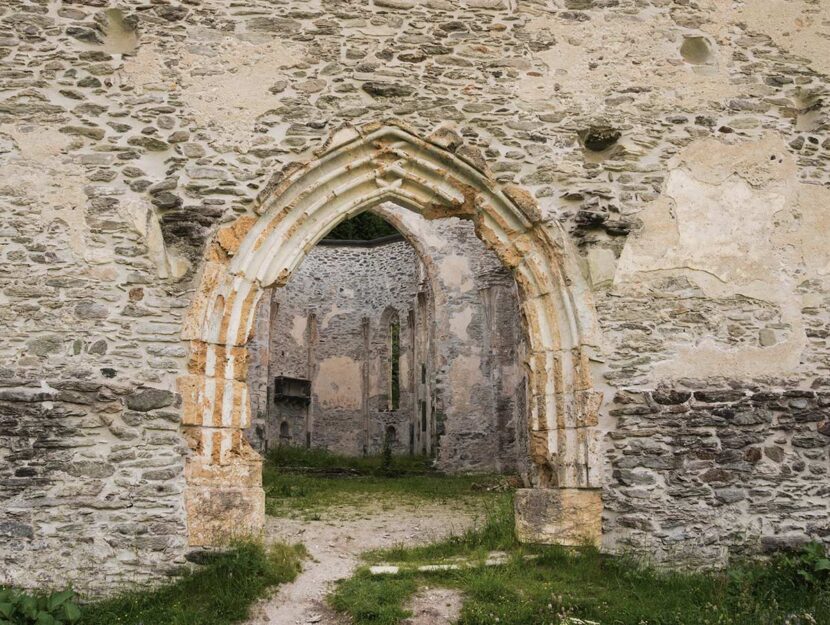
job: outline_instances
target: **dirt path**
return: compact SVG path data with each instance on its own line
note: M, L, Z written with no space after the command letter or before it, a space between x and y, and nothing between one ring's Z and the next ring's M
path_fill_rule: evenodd
M453 533L460 533L475 522L478 513L472 508L451 508L430 504L417 507L409 506L379 511L360 509L341 509L321 520L306 521L277 518L268 518L266 530L268 540L292 543L302 542L311 554L295 582L281 586L276 595L255 607L253 617L248 625L349 625L349 619L335 613L325 605L324 598L335 581L348 577L360 564L359 555L364 551L403 544L412 545L432 542Z

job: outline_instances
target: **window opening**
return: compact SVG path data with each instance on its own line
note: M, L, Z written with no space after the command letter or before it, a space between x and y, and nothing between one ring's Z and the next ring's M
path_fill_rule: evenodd
M398 410L400 402L400 325L398 320L394 319L390 323L389 329L390 337L390 410Z

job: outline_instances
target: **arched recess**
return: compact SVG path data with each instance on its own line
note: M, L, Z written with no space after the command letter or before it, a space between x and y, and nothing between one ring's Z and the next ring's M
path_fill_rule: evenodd
M198 290L184 321L183 338L190 341L189 373L179 378L183 402L183 427L192 451L186 466L186 503L190 544L211 545L226 539L229 534L257 531L264 523L264 496L261 486L261 460L244 439L243 430L250 424L246 345L251 338L257 302L265 287L283 284L317 242L339 222L388 200L430 218L453 216L473 220L478 235L512 271L519 287L527 341L528 414L527 421L533 488L521 489L516 497L517 529L522 540L571 544L599 541L601 509L597 419L602 396L592 388L588 357L597 344L593 306L564 231L557 222L544 221L534 198L517 186L497 184L477 149L465 145L456 133L442 128L424 140L398 122L343 127L332 135L309 163L289 165L266 185L253 208L256 215L244 215L220 229L206 251Z

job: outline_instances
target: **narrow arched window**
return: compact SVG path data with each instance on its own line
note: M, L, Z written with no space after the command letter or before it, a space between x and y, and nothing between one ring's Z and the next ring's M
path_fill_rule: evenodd
M389 329L390 351L390 363L389 367L390 375L390 410L398 410L400 402L400 325L398 320L395 316L390 322Z

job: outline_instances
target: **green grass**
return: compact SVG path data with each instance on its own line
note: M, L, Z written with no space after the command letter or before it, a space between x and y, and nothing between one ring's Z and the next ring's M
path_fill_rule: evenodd
M481 475L448 476L435 471L431 466L431 460L423 456L394 456L390 463L384 461L383 456L350 457L331 454L323 450L311 450L289 447L281 447L269 454L263 469L263 484L266 495L266 511L269 515L314 518L327 511L340 507L352 509L389 508L408 503L414 505L426 502L455 506L476 505L493 498L494 494L485 489L505 479L499 476Z
M395 576L372 576L366 568L339 584L328 600L334 608L352 616L355 625L397 625L407 614L404 605L419 587L454 587L463 592L465 600L459 625L555 625L573 617L599 622L605 625L830 625L830 579L810 584L802 578L804 559L781 557L767 563L749 563L716 573L661 572L627 559L602 555L595 550L521 546L515 541L509 503L501 500L486 524L474 531L429 546L371 552L366 557L371 562L413 563L462 556L478 558L491 549L504 549L512 556L508 565L437 573L408 572Z
M274 545L266 548L256 543L241 543L228 552L212 555L206 565L184 575L176 581L156 589L129 592L113 598L83 605L80 625L228 625L246 620L252 604L270 593L276 585L293 580L300 569L300 563L306 552L303 546Z
M522 549L514 534L514 520L512 494L507 492L496 494L481 505L482 517L473 526L462 534L452 535L438 542L412 547L399 546L392 548L368 551L362 555L366 561L373 564L392 562L402 564L432 563L447 559L462 557L466 559L483 560L491 551L518 551Z
M334 469L364 475L383 475L438 474L432 466L432 458L422 455L413 455L393 456L391 466L385 467L383 455L349 456L333 453L323 449L288 446L281 446L270 451L267 456L267 464L272 467L312 469Z

